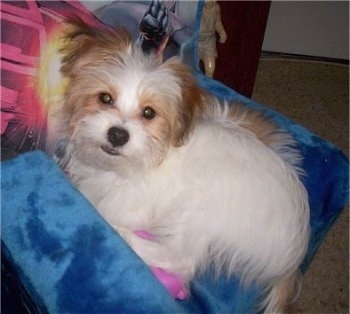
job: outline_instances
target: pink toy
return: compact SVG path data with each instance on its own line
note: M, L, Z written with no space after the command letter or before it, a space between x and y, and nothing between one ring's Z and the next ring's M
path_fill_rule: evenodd
M180 300L184 300L187 296L187 292L185 288L184 283L181 278L175 274L158 267L150 266L150 269L157 279L163 284L170 294L173 297ZM138 236L147 240L153 241L154 239L153 235L146 231L142 230L134 231Z

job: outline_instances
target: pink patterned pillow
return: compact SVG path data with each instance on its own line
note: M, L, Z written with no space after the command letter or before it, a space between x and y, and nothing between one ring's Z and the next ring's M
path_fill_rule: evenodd
M88 23L95 23L96 21L91 13L84 8L78 1L38 1L28 0L26 1L2 1L1 6L1 133L1 144L2 160L12 158L23 152L40 149L44 149L46 133L46 110L40 97L40 89L37 89L38 73L38 62L41 51L50 43L50 39L62 24L63 19L72 16L78 16Z

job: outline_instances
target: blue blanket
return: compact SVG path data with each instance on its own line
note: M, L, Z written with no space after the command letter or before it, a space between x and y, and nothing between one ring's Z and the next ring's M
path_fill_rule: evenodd
M175 301L154 277L147 267L133 252L87 201L69 182L57 166L45 154L37 152L24 154L16 159L2 164L2 239L5 251L5 256L14 266L30 295L51 313L109 313L206 312L252 312L258 291L253 287L241 292L238 287L238 281L221 279L215 285L209 274L194 282L192 288L192 297L186 301Z
M254 313L263 292L259 287L253 286L243 289L236 278L225 278L213 279L210 272L196 279L191 286L191 297L184 301L177 301L171 298L161 284L153 276L149 269L133 252L78 191L70 183L65 176L52 160L41 151L23 154L14 159L1 163L2 249L2 313L170 313ZM250 107L265 110L281 127L294 136L304 159L302 166L306 174L303 179L310 197L312 237L307 255L301 268L305 272L327 232L348 201L348 160L338 148L285 117L241 95L219 83L202 75L197 69L197 77L201 86L221 99L241 102ZM23 303L21 309L19 303Z

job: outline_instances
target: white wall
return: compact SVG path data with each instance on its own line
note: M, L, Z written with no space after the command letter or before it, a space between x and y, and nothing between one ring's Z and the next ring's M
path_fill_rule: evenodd
M270 51L313 56L342 59L349 59L349 1L272 1L264 41L263 46L263 50Z

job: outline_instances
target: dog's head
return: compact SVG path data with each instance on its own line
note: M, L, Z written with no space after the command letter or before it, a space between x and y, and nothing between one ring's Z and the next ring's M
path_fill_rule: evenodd
M91 28L80 22L76 22L70 26L65 38L61 71L68 80L63 109L64 113L64 127L79 156L83 161L95 166L112 167L124 160L141 165L157 165L164 159L170 146L179 146L183 144L191 130L201 109L202 93L195 83L190 70L177 59L173 58L164 62L157 56L146 56L133 44L128 34L124 30L98 29Z

